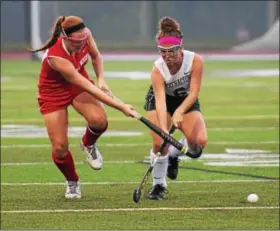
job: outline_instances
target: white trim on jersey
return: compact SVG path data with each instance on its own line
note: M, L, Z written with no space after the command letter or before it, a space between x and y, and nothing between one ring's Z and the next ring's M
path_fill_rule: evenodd
M47 58L56 57L54 58L59 58L65 60L67 60L68 62L68 60L58 56L46 56ZM52 69L56 71L52 65L50 63L48 58L47 60L48 64L51 68Z
M66 53L70 56L70 54L66 47L64 43L64 42L63 38L61 42L62 46L62 47Z

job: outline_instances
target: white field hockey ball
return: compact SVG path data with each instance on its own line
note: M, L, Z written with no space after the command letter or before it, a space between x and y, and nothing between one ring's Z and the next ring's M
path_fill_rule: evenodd
M258 195L253 193L254 194L249 194L247 198L248 202L254 203L258 201Z

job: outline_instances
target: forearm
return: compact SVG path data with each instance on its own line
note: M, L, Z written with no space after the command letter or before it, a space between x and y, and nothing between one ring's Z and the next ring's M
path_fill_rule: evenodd
M107 105L112 107L116 109L121 111L123 104L113 99L98 88L92 84L86 79L82 77L76 76L71 78L68 77L67 80L71 83L81 88L86 91L90 94L97 98L99 100Z
M48 60L51 66L51 67L61 73L64 78L70 83L79 87L95 97L99 100L108 105L118 110L122 111L124 104L121 103L111 97L105 93L97 87L91 83L79 73L75 70L73 65L68 61L61 58L53 57Z
M92 60L92 65L97 78L98 81L99 79L104 77L104 66L102 57L100 53L98 53L96 57L93 59Z
M157 116L160 128L165 131L169 130L167 128L167 112L166 103L162 103L158 102L157 104L156 102L156 108Z
M198 97L194 94L190 93L182 103L179 107L179 111L180 110L184 113L190 109L193 104L194 104Z

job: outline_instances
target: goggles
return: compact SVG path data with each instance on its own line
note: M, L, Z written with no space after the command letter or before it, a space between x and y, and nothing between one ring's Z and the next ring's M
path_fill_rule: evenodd
M86 32L84 37L80 38L69 36L68 35L79 30L83 28L85 28L85 27L84 23L80 23L80 24L74 26L66 29L61 28L62 37L67 39L69 41L74 44L80 44L86 42L89 36L90 35Z
M158 49L161 54L165 54L167 53L172 54L176 54L180 48L181 47L180 45L176 45L169 47L164 47L159 45L158 48Z
M67 37L69 36L65 37L64 35L64 39L65 38L72 43L77 44L83 43L87 41L88 37L88 34L85 35L85 36L81 38L73 37Z

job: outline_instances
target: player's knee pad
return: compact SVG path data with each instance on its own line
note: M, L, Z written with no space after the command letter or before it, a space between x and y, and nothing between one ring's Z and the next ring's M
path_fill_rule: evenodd
M192 145L190 145L190 147L188 151L189 156L190 156L195 159L200 157L202 153L203 149L204 148L200 145L196 144Z

